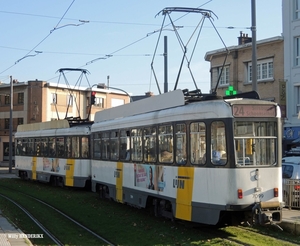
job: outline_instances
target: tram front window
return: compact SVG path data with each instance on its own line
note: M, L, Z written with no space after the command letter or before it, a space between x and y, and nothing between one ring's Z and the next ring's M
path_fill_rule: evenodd
M277 141L276 130L277 127L276 122L235 122L234 127L235 151L236 165L240 166L259 165L274 165L276 162L276 155L277 151L276 144Z

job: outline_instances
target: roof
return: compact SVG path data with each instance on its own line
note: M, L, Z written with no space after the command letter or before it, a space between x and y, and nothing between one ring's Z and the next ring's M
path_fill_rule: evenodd
M282 160L282 164L287 163L289 163L298 164L299 166L300 162L300 156L291 156L287 157L284 157Z
M252 42L248 42L250 43L247 43L240 45L231 46L227 47L227 49L224 48L210 51L206 52L205 57L204 57L206 61L209 61L210 59L209 57L216 54L221 53L226 53L229 51L245 48L250 47L252 47ZM283 41L285 39L281 36L277 36L273 37L257 41L257 45L265 44L267 43L279 41Z

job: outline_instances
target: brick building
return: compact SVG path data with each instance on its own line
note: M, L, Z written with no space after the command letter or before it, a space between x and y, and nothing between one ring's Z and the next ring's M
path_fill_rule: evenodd
M279 103L282 109L282 117L285 117L286 107L284 72L284 42L283 37L279 36L257 41L257 91L261 99L271 100ZM228 47L229 54L226 60L224 68L222 72L217 92L218 95L224 95L229 85L239 92L245 92L252 91L252 38L241 32L238 38L238 45ZM226 48L207 52L205 56L206 61L210 62L211 84L212 90L216 86L227 52Z
M19 82L14 80L12 84L13 92L13 102L11 111L11 84L0 84L0 162L9 160L10 114L12 112L13 137L18 125L23 124L42 122L60 119L64 119L67 117L85 119L93 121L95 112L101 110L130 102L130 97L125 93L113 90L101 89L96 88L78 87L70 89L70 86L64 85L57 85L57 83L51 83L35 80L37 81ZM96 92L95 104L91 105L90 100L91 94L91 90Z

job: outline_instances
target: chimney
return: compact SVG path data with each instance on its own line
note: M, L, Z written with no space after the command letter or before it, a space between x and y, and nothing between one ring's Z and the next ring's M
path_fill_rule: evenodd
M154 95L153 92L145 92L145 95L148 97L152 97Z
M251 43L252 42L252 38L247 36L249 35L248 34L244 34L241 30L240 32L240 37L238 37L238 45L242 45L247 43Z

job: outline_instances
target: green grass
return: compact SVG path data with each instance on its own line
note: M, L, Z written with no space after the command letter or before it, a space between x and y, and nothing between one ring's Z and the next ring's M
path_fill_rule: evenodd
M50 204L68 215L103 237L117 245L141 245L145 246L160 245L234 245L234 243L223 239L237 239L245 242L245 244L252 240L253 245L271 245L276 246L278 241L275 237L276 232L270 237L266 237L249 233L242 233L233 227L219 229L211 228L212 232L223 232L222 237L216 237L209 233L202 232L200 228L189 227L180 222L173 222L166 219L154 217L152 211L144 209L138 209L108 200L100 200L96 193L80 190L55 187L35 182L28 182L17 179L0 179L0 193L10 197L15 200L23 206L48 228L52 228L54 233L63 242L69 245L99 245L98 239L80 229L71 222L66 222L64 218L43 205L11 189L16 189L27 194L34 196ZM4 199L0 197L0 208L4 214L14 222L20 229L26 233L42 233L26 216ZM32 242L37 245L50 245L51 243L47 237L44 239L37 239ZM3 186L9 187L10 189L3 188ZM254 244L257 242L261 244Z

